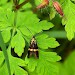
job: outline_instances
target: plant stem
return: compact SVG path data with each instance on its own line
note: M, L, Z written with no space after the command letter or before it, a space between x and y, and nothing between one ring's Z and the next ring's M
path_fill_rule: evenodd
M15 10L14 13L15 13L14 16L14 20L13 24L12 33L10 41L8 48L9 52L9 56L11 53L11 49L10 51L11 47L11 41L16 31L16 27L17 19L17 10Z
M22 3L16 6L16 9L18 9L22 7L24 5L30 1L28 0L27 0Z
M15 13L14 16L14 20L13 27L16 27L17 19L17 12L19 11L15 10L14 13Z
M1 31L0 33L0 46L2 49L5 59L7 66L9 75L11 75L10 65L9 60L8 54L6 48L3 38L1 34Z
M67 39L67 35L66 31L61 30L63 31L44 31L44 33L49 35L49 37L53 37L59 39L59 38L62 39ZM75 40L75 35L74 38Z
M47 34L51 37L57 38L60 39L58 38L63 39L67 39L67 35L66 37L67 33L64 31L44 31L45 34ZM75 40L75 35L74 38Z
M63 39L67 39L66 32L64 31L44 31L44 33L49 35L49 37L59 38Z

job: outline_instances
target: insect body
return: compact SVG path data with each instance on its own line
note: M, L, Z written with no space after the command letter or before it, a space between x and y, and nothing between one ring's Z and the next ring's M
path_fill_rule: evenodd
M35 38L34 36L31 40L29 49L28 50L28 58L33 55L37 58L39 58L39 55L37 43L35 39Z

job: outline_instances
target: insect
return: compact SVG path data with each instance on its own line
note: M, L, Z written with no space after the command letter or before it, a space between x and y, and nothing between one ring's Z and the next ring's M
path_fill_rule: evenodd
M28 51L28 58L29 58L33 55L37 58L39 58L39 55L37 43L34 36L33 37L30 42L30 45Z
M62 16L64 16L64 14L60 4L56 1L53 1L53 5L57 12Z

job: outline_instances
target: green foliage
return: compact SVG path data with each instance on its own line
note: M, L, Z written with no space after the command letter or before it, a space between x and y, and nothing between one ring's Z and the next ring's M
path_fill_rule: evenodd
M0 31L0 46L2 49L4 56L4 57L3 56L1 52L0 55L1 53L0 57L2 57L1 59L0 66L3 64L1 64L3 61L3 59L5 56L5 60L7 64L7 68L9 73L9 75L11 74L10 69L10 67L8 55L6 50L6 46L5 46L2 36Z
M4 10L3 8L0 7L0 10L1 12L0 12L0 31L2 31L2 36L3 36L4 42L7 43L10 40L11 34L10 31L12 29L12 26L14 21L13 20L14 20L14 15L12 13L14 13L10 9ZM8 36L6 37L6 36ZM7 37L9 37L7 38Z
M63 11L64 9L64 14L65 14L63 19L62 22L63 25L66 24L65 27L66 33L67 31L67 36L69 40L73 40L71 39L74 38L75 27L75 23L74 18L75 20L75 13L74 15L75 11L74 8L75 10L75 4L73 4L70 0L66 0L63 5L64 7Z
M50 10L50 20L52 20L55 16L56 13L54 9L52 7Z
M41 16L38 10L37 13L33 12L33 11L36 7L37 6L43 1L41 0L36 0L32 1L32 0L28 3L24 5L23 6L23 7L19 9L17 8L16 10L16 6L12 6L15 4L11 4L15 2L9 1L11 2L7 3L6 4L7 0L1 0L0 15L0 31L2 35L3 40L5 44L7 47L7 49L2 49L2 47L1 47L2 51L0 51L0 74L3 75L7 75L9 74L8 67L8 63L5 62L6 60L7 62L9 57L9 60L9 62L11 71L11 75L36 75L59 75L59 71L59 69L62 65L65 66L65 70L62 67L62 70L60 72L63 70L65 71L67 69L70 71L66 65L67 65L67 63L70 65L71 69L74 70L69 74L74 75L71 73L75 71L74 68L72 67L71 66L74 66L74 63L73 63L69 61L71 60L74 62L71 58L64 62L64 64L59 64L60 67L57 66L59 65L55 64L62 59L61 58L56 52L52 52L54 51L50 48L55 48L61 45L56 41L56 39L55 38L50 36L50 37L46 34L45 35L44 31L47 32L46 31L50 32L50 31L54 26L55 23L52 23L54 19L55 21L56 15L56 11L53 7L52 2L52 0L48 7L50 9L44 8L44 9L47 14L45 15L48 15L46 19L39 18L41 17L45 18L43 14L45 13L41 13ZM69 40L73 40L71 39L74 38L75 27L74 23L75 25L74 18L75 20L74 14L75 10L75 4L71 1L75 1L74 0L70 1L71 0L66 0L63 4L64 16L62 18L62 24L65 25L65 29L67 33L67 36ZM34 35L37 42L39 53L39 57L38 59L33 56L32 56L29 58L27 58L27 53L30 41ZM20 4L26 0L20 0L19 4ZM2 53L4 53L3 50L6 50L7 54L6 55ZM2 43L0 40L0 47L2 44ZM66 71L66 74L64 73L64 74L65 75L68 75ZM61 20L56 20L56 22L59 21ZM62 0L58 1L61 2L62 2ZM60 25L56 26L59 27L59 26ZM74 55L73 53L73 55L72 58ZM8 56L8 58L7 57L5 56ZM72 63L72 65L70 64L71 63ZM63 75L63 74L60 74L61 75ZM70 62L69 64L68 62ZM49 11L46 11L47 10ZM1 37L0 39L1 40Z
M26 35L26 36L35 35L37 33L41 32L42 30L47 30L53 27L53 24L44 20L44 21L40 21L40 19L37 18L37 16L30 11L24 12L24 13L18 12L18 19L17 19L18 21L17 21L17 26L19 30L20 30L24 35ZM29 21L31 21L29 22ZM39 21L40 21L40 22ZM25 23L24 22L25 22ZM31 23L30 23L31 22ZM39 27L39 28L38 28Z
M8 0L0 0L0 5L5 4L7 1Z
M28 75L26 71L21 68L22 66L26 66L25 65L24 59L23 61L22 59L11 56L10 51L8 51L9 59L11 71L11 75L13 75L15 72L15 75L23 75L21 74L26 75ZM3 65L0 70L0 72L2 75L6 75L4 74L8 75L8 73L7 69L6 64L3 64ZM4 60L4 56L1 50L0 52L0 60L2 60L0 63L1 64L2 64ZM5 70L4 73L3 72L2 74L3 70ZM9 50L10 50L10 49L9 48Z
M38 75L50 75L51 74L51 75L57 75L58 74L58 67L55 64L56 61L59 61L61 58L55 53L54 52L44 52L43 49L48 49L49 46L50 48L54 48L60 45L59 44L54 38L48 38L48 36L46 34L43 34L36 37L37 42L38 46L40 49L39 49L39 59L35 59L35 58L28 58L26 57L25 62L26 62L26 64L28 65L27 68L29 70L29 72L33 72L35 70ZM55 69L54 71L53 69ZM44 41L42 42L42 41ZM51 66L49 67L49 66ZM50 68L50 67L52 67ZM42 37L43 37L43 38Z
M23 75L21 74L26 75L28 75L28 73L23 69L21 67L25 66L25 63L22 59L10 56L9 61L10 59L10 63L11 67L10 65L11 69L11 73L14 74L15 72L15 75Z
M40 54L39 59L31 58L27 59L29 58L26 57L25 61L28 66L27 67L29 71L29 72L33 72L35 69L35 71L37 74L38 75L51 75L49 74L53 75L57 75L58 73L58 68L55 64L55 62L60 60L61 58L59 56L58 57L56 53L52 52L44 52L43 50L39 49L39 56ZM54 71L54 69L55 69L55 70Z
M75 51L73 51L64 62L63 65L61 62L59 66L60 68L60 70L59 75L75 75L75 66L74 68L75 64L75 57L74 59L75 55Z
M48 47L53 48L57 47L58 45L59 47L59 44L56 40L55 38L48 38L48 35L44 34L40 35L36 37L38 45L38 47L44 49L48 49ZM43 38L42 39L42 37L43 37ZM42 41L43 41L43 42L42 43Z
M16 54L17 52L18 56L21 56L24 51L25 43L25 42L20 32L16 32L18 33L12 38L11 44L12 48L14 48Z
M6 8L8 9L5 9L1 7L0 10L1 11L0 14L0 29L5 43L9 42L11 39L10 45L13 49L14 47L14 52L19 56L21 57L22 55L23 52L24 54L24 47L27 46L25 41L26 41L25 37L31 38L33 35L37 35L36 34L41 32L41 34L37 36L36 37L36 38L38 45L39 49L40 47L39 52L40 59L39 57L38 62L37 59L33 58L32 57L29 59L28 60L30 60L30 62L33 62L31 63L27 63L27 60L26 60L27 58L26 57L25 62L20 58L13 57L11 54L11 49L12 48L8 49L8 53L10 64L11 70L11 74L20 75L27 75L28 73L23 69L20 67L26 67L24 68L29 67L27 68L32 70L30 71L30 70L28 71L32 72L35 70L35 66L37 67L36 70L37 73L39 74L40 70L43 65L41 65L42 62L45 66L44 67L46 67L47 68L43 68L43 73L42 71L40 74L41 75L43 75L45 69L46 74L45 72L45 75L47 74L50 75L48 74L57 75L53 73L56 72L57 74L58 70L56 65L55 67L55 63L54 65L55 62L60 60L60 57L55 54L57 53L51 52L45 52L43 51L44 49L48 49L50 46L50 48L54 48L58 46L59 46L59 44L56 40L55 38L48 38L48 35L44 34L43 35L43 30L48 30L54 26L51 22L47 22L46 20L40 21L40 19L38 19L36 15L31 12L32 11L20 12L21 11L14 12L10 9ZM5 63L0 70L1 73L3 69L4 69ZM4 58L2 57L0 57L1 61L2 59L1 63L3 62ZM48 72L49 66L53 68L49 71ZM8 73L7 71L4 73L8 75ZM44 57L46 58L45 63L44 61ZM27 67L25 64L25 63L29 65ZM52 69L54 68L57 70ZM49 58L50 56L50 60ZM42 51L41 50L42 48Z

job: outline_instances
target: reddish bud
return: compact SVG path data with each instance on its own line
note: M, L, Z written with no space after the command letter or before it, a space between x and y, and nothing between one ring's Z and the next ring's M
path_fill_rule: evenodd
M62 16L64 16L64 14L60 4L56 1L53 1L53 5L57 12Z
M49 0L43 0L41 4L36 7L38 9L43 8L49 4Z

